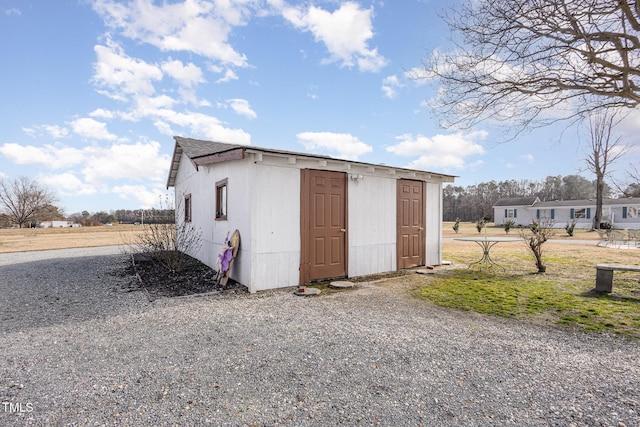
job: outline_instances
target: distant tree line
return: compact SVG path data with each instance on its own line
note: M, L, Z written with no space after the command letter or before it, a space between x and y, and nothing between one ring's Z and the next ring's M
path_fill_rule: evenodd
M493 222L493 206L497 200L504 198L530 197L537 197L542 201L591 199L596 197L596 180L590 180L578 175L559 176L549 176L542 181L516 180L508 180L499 182L491 181L465 187L452 185L448 185L443 188L443 217L445 221L454 221L458 218L462 221L475 221L482 219ZM640 197L640 184L632 184L621 191L623 197ZM604 198L611 198L613 191L609 186L605 185Z
M102 211L91 213L86 210L78 213L71 214L68 219L84 226L95 226L113 223L134 224L170 224L175 222L175 215L173 209L160 209L153 208L144 210L138 209L134 210L128 209L124 209L112 210L108 212Z

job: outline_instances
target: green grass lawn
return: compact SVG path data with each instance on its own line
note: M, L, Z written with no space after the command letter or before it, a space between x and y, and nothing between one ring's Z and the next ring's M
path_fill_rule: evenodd
M616 293L609 295L599 295L591 293L592 283L561 284L542 275L520 275L496 274L465 269L453 270L434 276L428 285L420 286L415 290L418 296L442 306L464 310L470 310L485 314L559 324L574 325L588 331L608 331L640 338L640 285L634 277L616 277L615 283Z
M615 271L612 294L596 294L592 292L595 284L595 264L602 263L640 264L640 250L621 250L546 242L544 259L547 266L547 273L537 275L533 259L522 243L497 246L491 256L508 269L491 268L482 270L466 268L481 255L479 247L461 242L446 242L443 248L444 258L453 262L451 268L438 270L432 275L410 278L416 297L430 301L441 306L516 319L561 327L575 327L585 331L610 332L640 339L640 273Z

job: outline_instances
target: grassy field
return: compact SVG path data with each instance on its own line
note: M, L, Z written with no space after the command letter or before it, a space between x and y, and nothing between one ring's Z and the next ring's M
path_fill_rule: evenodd
M115 225L110 227L105 226L70 228L46 228L0 229L0 253L55 249L119 245L134 241L135 235L141 231L141 226L127 225Z
M545 263L547 267L546 274L536 274L535 260L523 243L500 243L491 250L492 258L507 269L491 268L480 271L477 267L469 270L468 265L481 257L481 250L476 243L446 240L443 245L443 258L453 263L448 268L438 270L437 274L426 276L408 276L409 285L414 287L417 296L443 306L546 324L567 325L590 331L607 331L640 338L640 274L631 272L615 272L613 291L610 295L598 295L591 292L595 284L595 265L599 263L614 263L640 265L640 249L598 247L594 245L572 244L571 240L593 240L598 238L597 233L577 229L574 237L569 238L563 230L559 230L553 241L543 244ZM443 233L445 237L478 236L475 224L462 224L458 234L454 233L449 223L445 223ZM486 235L505 236L504 229L489 227ZM512 230L509 236L519 237L517 230Z

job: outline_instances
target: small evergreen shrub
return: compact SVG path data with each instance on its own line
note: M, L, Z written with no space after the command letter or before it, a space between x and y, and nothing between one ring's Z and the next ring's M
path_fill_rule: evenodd
M452 227L455 233L457 234L459 231L460 223L460 219L458 218L456 218L454 225Z
M567 231L568 236L572 237L573 236L576 223L576 219L572 221L567 223L565 227L566 233Z
M504 228L506 234L509 234L510 230L515 226L515 221L511 219L507 219L503 224Z

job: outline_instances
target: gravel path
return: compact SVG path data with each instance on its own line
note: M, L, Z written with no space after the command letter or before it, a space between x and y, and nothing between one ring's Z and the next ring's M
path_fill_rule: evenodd
M400 281L359 285L357 289L315 297L295 297L290 289L256 294L163 299L148 304L143 292L125 292L127 279L112 273L124 261L117 251L99 248L68 257L68 252L22 254L21 263L8 263L5 255L0 255L0 403L0 425L107 425L150 426L181 425L329 426L334 425L517 426L640 426L640 349L638 341L609 336L571 332L443 309L410 298Z

